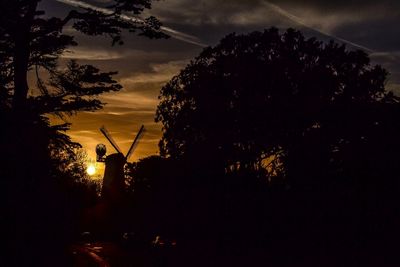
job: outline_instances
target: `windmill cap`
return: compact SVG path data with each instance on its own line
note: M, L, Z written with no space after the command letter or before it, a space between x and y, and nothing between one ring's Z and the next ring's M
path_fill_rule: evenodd
M124 155L121 153L116 153L112 154L106 157L106 163L111 162L109 161L117 162L121 162L121 164L124 164L126 160L125 159Z

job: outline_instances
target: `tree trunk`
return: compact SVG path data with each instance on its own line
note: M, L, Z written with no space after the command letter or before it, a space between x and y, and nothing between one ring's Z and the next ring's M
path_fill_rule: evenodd
M26 108L26 102L29 89L27 78L29 57L29 42L26 37L21 35L15 41L14 64L14 84L15 88L14 90L13 105L13 109L18 111L22 110Z
M26 104L29 88L28 82L27 78L30 54L31 29L37 6L37 1L32 1L27 9L26 13L23 17L19 18L20 22L15 25L19 25L14 29L15 32L11 33L14 37L15 46L14 49L14 83L13 110L18 111L24 110L27 108Z

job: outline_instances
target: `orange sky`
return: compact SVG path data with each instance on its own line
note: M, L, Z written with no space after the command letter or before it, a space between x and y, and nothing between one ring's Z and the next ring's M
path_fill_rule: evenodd
M145 124L146 132L129 161L135 161L141 158L159 153L158 147L158 143L161 137L161 125L154 122L155 113L158 102L158 95L162 85L172 78L184 66L184 62L175 62L166 64L157 64L152 66L155 72L145 73L135 73L117 80L125 87L121 92L104 94L100 99L107 103L104 109L96 112L83 112L71 118L72 127L69 133L73 140L79 142L87 152L91 159L95 159L95 146L100 143L104 143L107 146L108 154L116 152L98 129L103 125L106 127L123 152L126 153L141 125Z

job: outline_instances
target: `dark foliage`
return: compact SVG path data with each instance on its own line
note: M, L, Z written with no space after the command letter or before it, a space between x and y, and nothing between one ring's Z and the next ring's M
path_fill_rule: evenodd
M350 137L347 127L352 119L364 127L374 127L376 120L370 116L363 116L363 122L349 116L353 113L363 114L362 108L383 104L397 103L397 98L383 90L387 72L379 66L371 66L367 55L361 51L346 51L345 46L334 43L324 44L313 38L305 39L300 32L289 30L281 35L273 28L262 33L257 32L244 36L228 35L216 48L207 48L178 75L162 88L156 120L163 123L163 138L160 145L163 154L177 158L184 154L195 153L205 157L215 156L221 159L225 168L236 167L254 169L260 166L263 160L273 156L283 162L288 156L289 152L301 139L324 132L330 135L326 137L327 150L332 150L342 138L345 143ZM363 129L359 128L357 135L361 137ZM344 125L344 117L349 121Z
M73 9L63 18L53 17L38 9L39 0L0 0L0 122L3 127L0 133L0 143L3 155L0 163L1 191L1 232L6 249L2 253L2 263L6 266L61 266L68 263L60 259L60 254L73 236L74 231L78 231L77 219L82 211L96 199L96 188L85 180L84 170L75 163L80 160L75 152L79 148L79 144L72 142L65 132L69 129L70 124L51 125L49 118L56 116L63 120L79 111L94 111L103 107L103 103L96 97L103 93L119 91L122 87L112 78L117 72L102 72L92 65L80 65L75 60L67 63L59 58L68 47L79 45L74 41L74 36L65 34L62 29L71 25L78 32L92 36L101 35L109 36L113 44L122 43L122 31L126 30L151 38L167 38L160 30L161 23L154 17L134 20L125 20L124 15L139 15L146 9L151 8L151 0L125 1L121 0L111 1L105 12L101 12L88 8ZM28 82L28 77L33 77L33 82Z
M178 214L177 209L179 205L179 191L182 181L182 175L183 171L178 168L179 166L168 159L162 158L157 155L142 159L136 163L130 163L126 166L127 196L129 200L132 218L127 221L127 226L131 227L131 231L139 233L149 240L153 238L157 235L170 236L174 236L176 233L174 228L177 224L177 218Z
M381 67L371 65L368 55L362 51L350 51L335 42L323 43L314 38L306 39L300 32L290 29L281 35L275 27L263 32L254 32L247 35L228 34L216 47L206 49L183 70L162 88L156 119L163 124L163 136L159 146L163 155L185 163L187 182L180 188L181 192L192 190L183 214L191 214L192 208L200 218L191 222L192 234L199 233L204 245L215 246L215 265L228 266L258 265L260 261L278 266L359 266L391 265L399 261L393 247L400 233L395 225L400 224L400 215L396 207L399 200L399 165L395 162L400 148L398 119L400 114L399 98L384 88L388 72ZM208 235L198 229L205 229L212 234Z

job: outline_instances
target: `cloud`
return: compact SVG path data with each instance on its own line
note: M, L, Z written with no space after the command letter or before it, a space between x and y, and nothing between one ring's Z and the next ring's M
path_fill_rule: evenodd
M125 56L119 51L112 51L104 49L86 48L78 47L74 47L63 53L61 57L65 59L70 59L91 60L96 61L111 60L115 60L123 58Z
M162 20L173 24L188 25L198 25L196 26L230 24L237 22L241 23L238 19L241 13L245 13L249 15L254 14L254 12L258 13L259 1L255 0L240 1L236 0L225 1L213 0L215 1L175 0L169 0L165 1L155 2L151 11L154 14ZM264 20L268 19L268 15L265 13Z
M325 14L334 13L338 13L351 11L355 14L366 11L371 12L371 16L379 16L382 14L377 12L374 13L373 11L385 11L386 15L392 14L393 15L399 14L398 8L400 7L400 4L398 0L382 0L378 1L374 0L337 0L333 1L329 0L304 0L300 1L296 0L267 0L270 2L281 6L287 8L299 9L303 8L312 9L321 13Z
M362 6L355 11L354 9L339 12L334 10L328 13L322 12L324 6L330 7L331 4L318 1L301 1L301 5L296 1L272 1L258 0L240 1L236 0L228 1L217 0L211 1L173 0L159 2L152 11L162 20L172 23L190 25L201 27L208 27L211 25L228 28L229 26L242 27L265 28L269 25L288 27L299 27L311 29L316 32L335 39L340 42L346 43L353 47L367 51L373 51L365 44L357 42L351 38L345 38L335 33L335 28L348 24L355 24L371 18L371 11L377 11L370 6Z
M400 61L400 51L392 51L390 52L375 52L370 54L370 57L374 59L380 59L392 61Z
M129 77L123 78L119 81L126 87L133 86L140 84L147 83L160 84L165 83L170 80L173 76L177 75L189 62L189 60L178 60L176 61L171 61L166 63L150 64L150 71L146 72L139 72L131 74Z
M126 91L122 91L117 93L104 94L101 98L103 101L107 103L107 107L113 107L132 108L138 110L148 110L150 107L155 109L158 103L158 99L145 96L141 95L134 91L132 92Z
M181 41L192 44L202 47L206 46L198 37L181 32L169 27L163 26L162 25L161 30L172 36L174 38ZM76 0L56 0L56 1L72 6L85 9L90 9L107 14L111 14L114 12L106 8L99 7L82 1ZM129 21L136 23L143 24L146 22L144 20L138 17L131 16L123 14L119 16L124 20Z
M279 6L265 1L265 5L275 11L296 23L305 27L313 30L324 35L330 36L331 37L339 41L350 45L357 48L362 49L369 52L373 52L373 50L367 47L345 39L334 35L333 33L328 32L316 27L311 25L305 20L285 10Z

